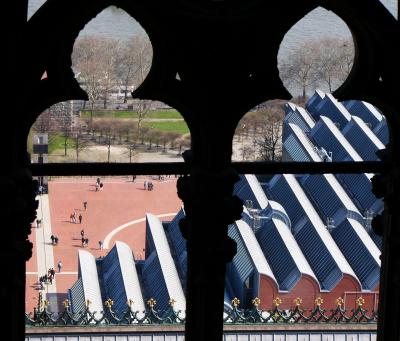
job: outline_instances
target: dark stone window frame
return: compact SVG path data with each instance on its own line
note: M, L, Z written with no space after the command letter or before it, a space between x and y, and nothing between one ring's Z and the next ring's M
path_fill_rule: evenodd
M4 72L13 85L23 83L26 92L22 101L9 92L9 98L20 105L16 108L6 103L5 110L12 110L11 128L5 133L11 143L5 154L6 167L2 170L3 192L11 198L5 209L5 221L11 228L9 234L11 243L5 247L5 254L17 256L12 267L3 261L4 268L10 270L11 282L1 284L1 299L14 309L4 317L13 340L23 340L24 278L25 261L30 257L31 247L27 239L35 208L32 175L191 174L182 178L178 184L178 194L185 203L188 218L180 227L189 241L188 319L186 330L186 340L220 340L222 331L223 276L225 263L232 257L235 247L223 227L238 216L242 204L230 195L238 173L354 173L371 172L381 174L374 178L374 192L385 199L385 212L379 219L384 237L382 259L380 317L378 328L379 340L398 340L400 336L398 321L400 317L400 258L397 254L400 243L399 218L395 213L400 201L400 147L398 85L399 70L395 48L399 37L398 23L377 0L351 1L342 0L330 1L270 2L258 0L238 1L204 1L178 0L169 2L158 0L144 2L123 0L106 1L50 0L26 23L27 0L16 3L6 3L3 18L13 18L12 31L6 39L8 63L11 67ZM154 51L153 65L149 75L133 96L163 101L181 112L188 124L192 137L192 151L185 154L185 164L64 164L30 165L26 153L26 141L29 130L38 115L51 104L70 99L82 99L86 96L74 79L70 59L74 41L83 26L105 8L113 4L125 10L143 26L151 39ZM260 102L277 98L290 99L279 78L276 63L277 49L284 35L292 25L317 6L322 6L333 11L344 20L352 32L356 46L356 61L349 78L333 95L341 100L361 99L372 103L384 112L391 128L390 141L382 162L305 164L301 163L230 163L232 137L236 126L243 114ZM210 198L223 209L214 215L215 240L207 246L204 254L205 231L200 232L201 214L208 207ZM207 279L211 276L215 283L215 290L207 292ZM217 307L211 312L205 297ZM205 116L213 117L214 125L208 125ZM39 80L45 70L49 74L46 80ZM253 56L248 54L249 47L253 47ZM221 261L212 263L216 256Z

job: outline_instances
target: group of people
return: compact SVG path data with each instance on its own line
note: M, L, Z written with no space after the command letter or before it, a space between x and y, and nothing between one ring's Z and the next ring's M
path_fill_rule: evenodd
M59 239L57 236L52 234L50 238L51 240L52 245L58 245Z
M54 268L49 268L47 274L44 275L39 278L40 289L43 290L44 288L44 284L52 284L53 280L55 276L55 272Z
M100 179L101 178L97 178L96 182L95 187L96 192L100 190L100 191L103 190L104 185L103 184Z
M76 223L77 221L76 214L75 210L74 212L70 214L70 222L72 223ZM82 222L83 218L82 214L79 214L78 218L80 225ZM87 206L87 203L86 204Z
M81 237L82 247L87 247L88 245L89 239L85 237L85 233L83 229L82 228L80 235L81 233Z
M154 187L153 183L150 181L144 181L144 190L152 191Z

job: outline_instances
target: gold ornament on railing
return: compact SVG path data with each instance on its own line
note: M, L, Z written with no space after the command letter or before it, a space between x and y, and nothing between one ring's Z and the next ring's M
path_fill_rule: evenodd
M237 307L240 303L240 301L236 296L231 302L234 307Z
M272 302L273 302L273 303L276 307L280 307L279 306L282 302L282 301L279 297L275 297L277 298L274 298Z
M359 307L363 306L364 302L365 304L365 300L364 298L360 296L360 298L359 296L356 300L356 302Z
M112 305L113 307L114 301L110 298L105 301L105 305L110 309L111 309Z
M66 298L63 302L64 307L65 309L69 308L70 304L70 301L67 299Z
M301 298L300 297L296 297L298 298L294 299L294 303L296 306L300 306L302 303L303 302Z
M257 297L252 300L252 304L256 307L257 307L259 306L261 302L260 298Z
M337 306L342 307L340 306L344 305L344 299L342 297L338 297L340 298L337 298L335 302L336 302Z
M46 309L49 305L49 301L45 299L45 300L42 301L42 308Z
M92 302L88 299L85 301L85 307L88 308L89 308L89 307Z
M315 300L315 304L318 306L321 306L323 303L323 299L321 297L317 297Z
M128 299L126 303L127 303L128 306L131 310L131 307L134 303L135 302L131 299Z
M169 305L173 307L176 302L176 300L172 298L169 300Z
M151 307L149 308L153 308L156 304L157 303L155 299L151 298L147 301L147 304Z

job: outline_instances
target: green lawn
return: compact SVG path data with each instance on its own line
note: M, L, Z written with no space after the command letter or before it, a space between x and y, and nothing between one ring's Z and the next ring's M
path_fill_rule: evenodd
M117 111L104 111L94 112L94 118L137 118L138 116L136 112L132 111L127 111L119 110ZM180 119L183 117L174 109L165 109L163 110L155 110L150 112L146 114L145 118L176 119ZM90 111L86 111L81 111L81 118L90 118Z
M51 154L56 150L64 150L64 137L61 135L63 134L50 134L49 137L48 153ZM68 138L67 141L67 148L71 148L74 147L74 142L72 139Z
M189 131L188 127L185 121L181 120L183 121L176 121L156 122L144 122L143 124L146 126L154 128L159 130L173 132L178 133L182 135L188 133Z

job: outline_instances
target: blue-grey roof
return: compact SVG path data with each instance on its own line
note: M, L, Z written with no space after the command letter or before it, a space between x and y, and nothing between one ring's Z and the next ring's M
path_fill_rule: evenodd
M324 98L320 102L314 111L314 115L318 114L319 115L323 115L330 118L334 123L339 125L342 129L347 123L351 119L351 115L343 105L343 104L337 101L330 93L326 93Z
M185 311L186 301L185 297L178 274L162 224L156 216L151 214L146 214L146 228L148 232L146 235L152 239L151 244L153 244L154 248L150 256L146 259L143 271L143 279L146 284L146 293L156 299L158 309L167 309L170 298L176 301L173 309Z
M280 291L289 291L297 284L301 277L301 273L296 264L295 260L291 255L289 250L272 220L265 222L262 227L257 233L257 238L264 254L268 261L272 269L279 286Z
M310 112L315 117L319 116L319 115L316 109L320 103L324 98L325 97L325 93L317 89L307 102L305 106L308 112Z
M290 291L298 282L303 274L313 277L318 284L318 281L289 229L283 222L277 219L271 219L264 222L261 229L257 233L257 239L266 259L272 270L278 284L280 291Z
M260 275L265 275L272 279L278 287L278 284L270 267L250 226L244 220L240 220L229 226L228 231L228 235L237 243L237 252L233 259L228 271L231 285L233 289L235 296L239 298L242 302L246 302L248 299L248 290L252 290L252 298L257 297L259 290L259 285ZM248 289L245 288L245 282L249 280L252 276L252 287Z
M372 192L372 188L371 177L369 174L340 174L336 176L342 182L352 200L363 214L365 211L370 210L376 213L380 213L383 209L383 203L382 199L377 199Z
M183 207L182 207L172 221L168 224L168 228L167 230L169 239L171 242L176 257L181 267L182 263L182 259L185 257L186 251L186 239L182 235L181 231L179 227L179 221L186 216ZM179 269L185 272L186 274L186 269Z
M234 186L234 193L245 202L247 200L251 200L254 209L265 209L268 205L268 200L264 192L255 175L251 174L246 174L244 175L240 175L240 179Z
M114 246L103 260L102 265L103 285L107 298L110 298L114 300L113 310L121 313L126 310L128 300L132 300L131 311L143 311L145 307L138 276L131 248L125 243L117 241Z
M389 131L386 119L383 119L374 129L373 131L374 133L380 140L384 145L387 145L389 142Z
M287 131L287 128L290 123L295 124L300 127L302 131L307 132L315 125L315 122L310 114L304 109L295 105L296 104L290 103L285 104L284 108L285 112L285 117L283 123L283 128L282 139L284 140L290 135L290 131Z
M286 138L283 143L282 150L282 157L283 161L311 161L320 162L322 161L320 157L317 152L315 147L305 134L302 129L295 124L289 123L286 128L288 134Z
M363 161L361 157L343 135L336 125L332 121L330 118L324 116L320 116L320 119L312 130L311 129L310 135L317 145L326 149L328 152L332 152L333 161L354 161L359 162Z
M316 175L304 176L301 181L304 188L309 195L314 205L322 215L325 221L328 218L333 218L335 223L338 224L345 218L350 216L362 223L364 218L358 209L342 186L333 174L324 174L322 175Z
M95 257L89 252L85 250L80 249L78 252L79 268L79 276L82 282L83 293L84 295L84 300L90 300L89 310L92 312L96 312L98 314L95 314L96 318L100 318L101 316L100 312L103 311L102 297L101 294L97 269Z
M363 226L358 221L351 219L346 219L332 230L332 235L338 245L358 277L364 290L374 290L379 283L380 267L380 252L379 250Z
M360 117L364 122L370 125L373 130L383 119L383 115L372 105L366 102L361 101L357 100L349 100L342 103L346 108L352 115Z
M343 134L362 158L364 160L369 160L373 161L380 160L376 154L377 151L385 148L384 144L380 140L365 123L362 119L356 116L352 116L351 121L346 125L342 131Z
M330 290L336 286L343 276L343 274L348 274L357 280L356 275L326 229L325 225L305 193L296 179L294 175L286 174L276 176L271 180L270 191L274 195L274 199L280 202L286 209L292 222L292 231L294 231L296 239L313 270L320 282L323 289Z

